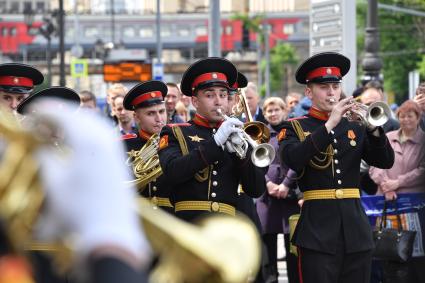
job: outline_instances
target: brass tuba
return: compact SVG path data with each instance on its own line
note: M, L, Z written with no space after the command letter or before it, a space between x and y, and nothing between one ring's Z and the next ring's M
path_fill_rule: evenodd
M128 152L129 156L127 160L127 164L132 166L133 171L135 179L127 182L128 184L136 187L140 192L144 190L148 184L157 178L162 174L162 170L159 161L159 157L157 152L159 147L159 134L154 134L139 151L134 151Z

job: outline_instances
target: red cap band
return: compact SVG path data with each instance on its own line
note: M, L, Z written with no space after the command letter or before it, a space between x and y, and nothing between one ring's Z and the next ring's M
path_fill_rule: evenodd
M215 80L219 80L227 82L227 78L225 74L216 72L213 72L209 73L205 73L201 75L196 78L195 79L192 84L192 88L195 88L200 84L204 82Z
M330 76L334 76L341 77L340 69L337 67L320 67L309 72L306 77L307 82L314 79L319 77Z
M35 85L33 85L33 81L30 79L25 77L7 76L0 76L0 85L11 86L22 86L31 88Z
M154 91L152 92L145 93L141 95L140 95L131 102L132 107L133 106L136 106L141 103L147 100L155 98L161 98L162 100L162 93L159 91Z

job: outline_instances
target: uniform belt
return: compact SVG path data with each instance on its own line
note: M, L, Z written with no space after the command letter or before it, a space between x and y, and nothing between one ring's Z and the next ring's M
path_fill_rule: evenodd
M311 190L303 192L303 199L306 200L310 200L331 199L337 199L356 198L360 198L360 193L358 188L345 188L343 189L331 189Z
M223 203L208 201L183 201L175 203L175 210L176 212L180 211L195 210L203 211L218 212L224 213L230 215L235 216L236 212L235 207L232 206L227 204Z
M156 197L157 196L150 198L151 203L156 206L163 207L173 207L173 206L168 198Z

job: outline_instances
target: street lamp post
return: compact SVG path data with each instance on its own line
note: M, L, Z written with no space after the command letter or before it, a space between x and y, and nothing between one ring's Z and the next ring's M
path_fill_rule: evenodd
M37 33L40 33L47 41L46 59L48 66L47 84L50 88L51 84L52 65L51 54L51 37L54 32L55 32L55 28L53 23L50 17L44 15L43 20L43 24L37 29ZM24 13L24 22L26 23L27 27L28 30L31 31L33 26L35 13L31 10L25 10Z
M65 72L65 58L64 37L64 9L63 0L59 0L59 13L58 18L59 38L59 43L60 63L60 83L59 81L60 86L64 87L66 85Z
M372 80L377 80L382 81L382 77L380 73L382 66L382 62L378 54L380 45L379 38L378 21L377 4L377 0L368 0L367 19L367 25L365 29L365 53L364 57L362 61L362 66L364 71L364 75L362 81L363 85Z

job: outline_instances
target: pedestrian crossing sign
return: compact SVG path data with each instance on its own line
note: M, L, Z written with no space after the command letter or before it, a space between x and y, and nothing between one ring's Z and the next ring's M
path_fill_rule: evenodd
M75 78L86 77L88 76L88 64L87 59L75 59L75 58L71 60L71 76Z

